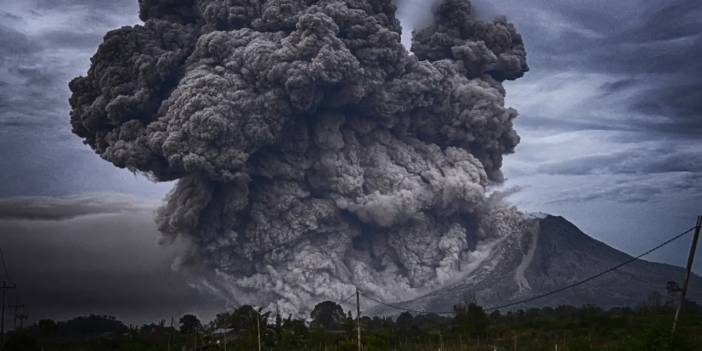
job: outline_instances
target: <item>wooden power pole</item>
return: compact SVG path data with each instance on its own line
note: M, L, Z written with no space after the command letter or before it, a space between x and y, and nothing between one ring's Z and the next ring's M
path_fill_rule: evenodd
M444 348L443 339L442 334L440 329L439 331L439 350L441 351L445 351Z
M3 280L0 286L1 304L2 305L0 315L0 350L4 349L4 341L5 334L4 329L5 313L5 309L6 291L10 289L16 289L16 285L9 284Z
M677 307L674 318L673 323L671 335L675 333L678 321L681 311L683 305L685 300L692 268L700 234L700 230L702 226L702 214L697 219L689 253L687 262L686 271L685 277L682 289L680 300Z
M260 322L260 313L261 311L259 310L256 315L257 319L257 337L258 351L261 351L261 341Z
M362 351L361 336L361 331L360 310L360 296L358 288L356 289L357 321L357 349L358 351Z
M167 347L167 351L171 351L171 345L172 337L174 329L174 319L172 315L170 321L170 326L168 338Z

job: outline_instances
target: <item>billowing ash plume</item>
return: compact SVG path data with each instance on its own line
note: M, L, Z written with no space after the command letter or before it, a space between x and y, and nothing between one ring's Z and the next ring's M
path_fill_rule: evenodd
M502 80L519 78L527 71L523 41L512 25L501 18L490 23L475 18L466 0L447 0L435 9L435 24L414 34L411 55L400 43L400 26L390 0L141 0L139 13L144 24L108 32L86 76L71 81L72 129L103 158L117 166L148 174L158 181L179 180L156 219L166 237L187 237L193 244L187 262L197 262L212 272L200 283L234 302L280 307L282 311L303 312L314 302L348 296L356 285L386 299L404 299L426 292L466 275L493 241L520 231L527 225L517 211L497 205L486 195L488 184L501 181L502 155L512 152L519 140L511 124L517 113L505 107Z

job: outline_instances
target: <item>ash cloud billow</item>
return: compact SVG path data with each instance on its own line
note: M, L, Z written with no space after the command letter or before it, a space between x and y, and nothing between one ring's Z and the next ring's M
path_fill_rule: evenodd
M88 74L70 82L73 130L105 160L161 181L179 180L156 217L160 230L168 238L183 237L193 244L183 263L205 268L199 285L236 303L249 303L301 314L319 300L344 298L357 287L388 300L409 299L465 277L490 243L523 230L531 224L519 212L490 199L488 187L503 180L500 170L503 155L512 152L519 140L512 124L517 112L504 106L503 80L520 78L528 69L523 41L513 26L502 18L489 22L475 17L467 0L448 0L436 6L434 24L414 34L411 54L400 42L401 28L391 0L141 0L140 15L145 24L110 31L94 57Z

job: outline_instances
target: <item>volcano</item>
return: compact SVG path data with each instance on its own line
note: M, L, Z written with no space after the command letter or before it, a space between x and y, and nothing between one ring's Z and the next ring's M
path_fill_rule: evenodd
M468 278L415 299L391 304L399 308L380 305L370 308L371 314L399 314L403 309L432 312L450 312L453 305L467 301L474 301L487 308L500 306L555 290L583 280L629 260L633 257L589 236L563 217L546 215L533 218L538 222L538 229L532 233L515 233L494 244L486 256L491 257L478 264ZM576 287L539 299L507 307L503 310L512 310L564 305L593 305L603 308L634 307L643 303L656 293L663 298L668 294L666 289L667 281L681 282L684 276L684 269L673 265L638 260ZM702 277L692 274L687 299L698 302L702 300Z

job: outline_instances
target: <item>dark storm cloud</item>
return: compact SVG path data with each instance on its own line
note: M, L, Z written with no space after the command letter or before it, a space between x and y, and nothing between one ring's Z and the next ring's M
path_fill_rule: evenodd
M73 48L84 50L93 50L101 39L93 33L78 32L66 30L60 30L43 34L39 39L42 43L48 44L51 43L61 43L65 45L68 45Z
M22 19L23 18L19 16L14 14L3 11L0 11L0 15L3 19L8 20L17 21L21 21Z
M27 36L9 27L0 24L0 59L4 62L13 57L30 54L38 51L39 47L33 44Z
M530 58L531 74L508 90L522 115L517 121L518 130L530 132L507 166L517 170L506 174L514 180L528 175L532 182L550 182L554 178L569 180L562 185L570 192L532 194L545 203L595 203L610 201L630 204L675 196L679 199L700 199L700 167L699 134L702 130L702 38L702 2L690 0L679 0L656 2L635 0L623 2L596 0L586 2L571 0L560 1L530 0L528 6L516 6L525 3L514 0L496 0L494 6L511 12L506 13L522 31ZM508 166L515 161L530 166L519 168Z
M41 44L27 35L11 28L0 26L0 79L5 87L0 92L0 125L15 126L32 125L44 128L54 128L61 124L65 125L58 116L65 101L66 92L61 92L61 84L63 76L59 66L50 65L51 60L41 55L47 50Z
M671 149L660 149L638 154L628 151L609 154L579 157L567 160L544 164L539 168L540 172L551 174L578 175L595 174L644 174L678 172L702 172L702 155L697 151L679 151Z
M127 9L132 9L136 8L136 1L128 0L34 0L36 10L48 9L46 10L63 9L81 9L85 11L110 11L119 10L121 13Z
M8 4L8 9L1 14L5 19L0 26L0 80L13 89L3 89L0 107L0 121L11 115L22 115L24 119L40 118L46 116L48 109L65 118L67 107L68 90L66 86L66 81L87 64L84 59L92 53L104 34L104 29L115 23L133 22L137 20L135 16L128 16L123 13L137 6L132 1L36 1L25 3ZM58 124L66 125L66 119L51 118L47 127ZM96 23L91 23L90 19L95 19Z
M629 1L625 2L597 1L584 2L532 0L523 10L513 11L520 7L498 6L502 3L517 4L514 0L498 0L494 6L514 12L507 13L522 30L530 54L530 63L537 74L546 76L561 72L574 72L582 81L592 74L608 75L615 81L600 87L602 96L591 101L593 107L600 107L606 98L605 108L629 111L625 119L606 116L581 118L588 120L572 122L582 116L550 116L553 120L529 120L532 116L525 113L519 124L527 127L555 129L560 124L565 130L582 129L638 130L644 134L668 133L688 138L702 130L702 100L699 95L702 90L702 15L702 3L692 0L678 0L663 2Z
M59 125L66 127L65 113L67 106L66 100L68 95L65 83L75 69L74 64L70 56L85 48L85 44L95 43L100 39L94 35L92 40L88 40L90 34L65 31L51 31L29 35L8 27L0 26L0 79L7 88L0 91L0 123L30 123L40 121L44 129L52 129Z
M655 206L656 203L665 201L698 198L702 197L701 175L694 173L682 173L666 178L643 176L610 178L604 182L598 183L599 188L586 191L570 191L555 199L547 202L547 204L556 204L577 203L597 201L609 201L619 203L643 203Z
M155 204L146 202L132 197L117 194L103 193L101 194L89 194L60 197L29 196L0 198L0 219L45 220L63 220L87 215L108 214L114 214L126 212L145 211L155 211Z
M592 130L613 131L629 130L626 128L633 126L628 126L623 123L616 124L611 121L603 119L599 120L591 118L589 119L566 119L542 116L534 115L529 115L528 118L523 118L519 124L522 127L536 130L567 131Z
M691 77L680 82L659 86L645 91L632 102L633 110L648 116L659 117L653 120L645 120L641 123L653 130L686 135L690 137L698 137L702 129L702 74L702 68L696 72L689 72L698 76ZM699 81L684 81L699 78Z
M602 93L611 96L621 96L621 103L632 112L629 121L645 130L687 135L702 131L702 59L702 4L697 0L676 0L662 3L644 2L638 5L632 3L628 11L617 11L617 7L625 5L596 1L585 6L568 2L559 3L557 12L553 12L547 7L540 9L545 13L556 13L564 19L564 29L560 35L546 36L529 35L529 30L535 30L533 25L526 25L527 44L534 54L530 63L537 69L541 68L547 71L570 71L586 73L601 73L625 77L614 83L602 87ZM630 128L615 122L613 128Z
M0 14L0 151L0 196L62 194L90 191L120 191L152 195L164 193L167 187L153 187L147 179L135 177L127 172L115 172L71 135L68 113L68 80L89 66L89 59L107 29L139 22L136 13L137 0L103 1L42 1L4 2Z
M32 11L37 14L42 14L69 13L74 17L80 18L81 27L74 27L73 30L80 32L90 31L97 33L106 25L123 22L124 17L132 18L133 11L137 8L138 1L128 0L31 0L32 4Z
M664 192L664 190L658 187L654 186L639 184L630 185L625 182L619 183L605 190L583 194L571 198L570 201L584 201L601 200L601 199L621 202L626 203L649 202L654 197Z

